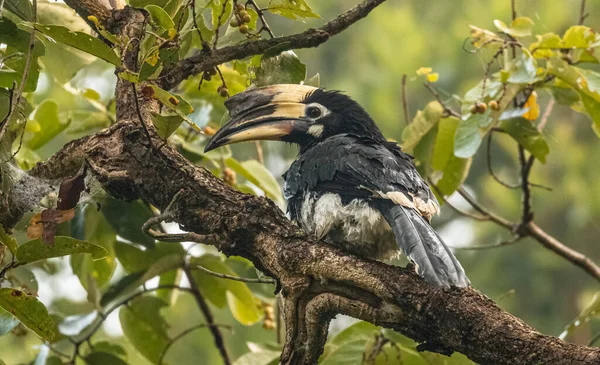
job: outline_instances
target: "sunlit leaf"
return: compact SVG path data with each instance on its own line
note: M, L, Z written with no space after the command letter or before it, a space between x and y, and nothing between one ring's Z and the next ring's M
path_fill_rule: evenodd
M40 148L51 140L70 125L70 120L60 120L58 112L58 106L56 102L47 98L37 106L32 119L39 124L40 128L39 132L33 134L27 137L26 144L28 147L34 150Z
M158 100L166 107L174 112L185 120L188 124L201 133L200 128L194 123L190 119L188 115L194 112L194 108L184 99L181 96L173 94L167 91L166 91L155 85L149 85L145 87L152 89L151 96Z
M23 20L27 21L31 21L33 17L33 14L31 2L28 0L6 0L3 4L5 8L9 11L13 13Z
M508 68L509 74L507 82L512 83L529 83L533 82L536 78L537 74L537 63L528 51L522 50L521 54L517 56L514 60L512 60Z
M321 18L318 14L314 13L310 6L306 2L305 0L270 0L268 4L267 8L271 13L280 15L291 19L302 18Z
M511 36L516 38L528 36L532 33L533 22L530 18L526 17L518 17L512 21L510 27L503 22L499 20L494 20L494 24L498 30Z
M6 233L2 224L0 224L0 244L1 244L7 247L13 255L16 254L18 248L18 244L15 238L14 238Z
M167 12L163 8L156 5L146 5L145 8L151 16L152 20L158 27L162 28L163 32L175 27L175 24Z
M221 0L219 1L211 0L208 5L211 9L212 17L212 26L213 30L214 30L223 25L226 24L227 19L229 18L232 12L233 8L233 0Z
M58 42L65 44L85 52L93 55L117 66L120 66L121 61L117 54L112 49L99 39L83 32L72 32L67 28L62 26L52 25L34 24L35 29Z
M0 87L11 88L14 82L21 84L22 78L25 68L27 54L29 53L30 33L18 28L15 23L3 16L0 20L0 33L2 36L1 43L7 46L2 51L0 66ZM39 40L35 40L32 56L32 60L24 87L24 91L34 91L37 85L39 73L39 67L36 60L45 53L44 46Z
M233 158L227 158L225 161L226 166L230 168L235 172L240 175L259 188L264 191L267 196L280 203L283 202L283 198L280 186L279 185L274 177L266 167L255 160L248 160L241 162L241 163Z
M65 236L56 236L53 245L45 244L42 239L37 239L26 242L20 246L17 252L17 259L22 264L35 262L50 258L64 256L79 253L90 253L94 259L100 259L106 256L107 252L104 248L86 241L80 240Z
M177 115L161 115L152 111L151 118L153 123L159 135L163 138L167 138L176 131L183 121L183 118Z
M423 111L418 111L417 114L411 123L403 130L402 137L403 143L402 148L407 151L412 151L422 138L439 121L443 113L443 108L439 102L430 102Z
M464 181L468 174L471 162L471 158L460 158L455 156L453 152L454 150L455 134L459 124L459 120L452 118L445 118L440 121L432 159L432 168L443 173L442 178L436 182L437 189L445 196L451 195Z
M274 54L272 54L267 50L261 60L260 66L256 71L256 78L253 82L258 86L263 86L275 84L298 84L306 78L306 67L300 60L293 51L286 51L279 53L276 49Z
M24 325L45 340L51 341L55 335L54 330L55 324L52 318L50 317L46 308L37 298L22 291L12 288L0 288L0 307L10 313L20 321Z

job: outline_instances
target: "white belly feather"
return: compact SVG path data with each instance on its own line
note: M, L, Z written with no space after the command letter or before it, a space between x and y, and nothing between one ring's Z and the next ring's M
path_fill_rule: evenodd
M344 206L339 195L332 193L323 194L317 199L314 193L307 193L304 197L299 224L316 238L320 240L326 237L335 243L339 243L342 247L359 255L377 259L387 259L398 254L398 249L391 228L379 211L369 206L368 203L359 199L354 199Z

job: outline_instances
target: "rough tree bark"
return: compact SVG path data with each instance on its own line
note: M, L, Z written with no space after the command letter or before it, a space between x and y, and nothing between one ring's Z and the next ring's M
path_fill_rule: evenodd
M31 185L41 186L39 195L45 193L51 183L76 174L84 165L110 195L123 200L142 199L163 211L178 196L172 206L172 220L180 224L182 229L201 235L225 254L242 256L253 262L256 267L277 280L277 288L283 297L286 334L281 364L314 364L322 352L330 319L337 314L346 314L402 333L421 343L420 349L444 353L461 352L476 362L486 364L600 364L600 349L571 344L542 334L497 306L493 301L471 288L442 290L430 286L410 270L352 256L334 248L314 242L286 218L280 209L268 199L241 193L228 186L205 169L193 165L159 137L149 123L143 129L139 115L147 121L150 112L160 110L157 100L143 97L135 102L132 84L120 79L116 88L118 121L112 126L94 135L70 142L57 154L35 168L10 190L10 198L1 202L0 224L11 228L27 209L31 208L31 196L23 197L25 191L31 191ZM383 0L368 0L321 28L292 36L234 46L193 57L166 71L163 85L171 86L206 67L261 52L275 44L289 44L289 48L316 46L364 16ZM139 34L143 15L129 7L102 19L123 32ZM124 65L132 67L131 61L124 59ZM78 2L79 6L92 0Z

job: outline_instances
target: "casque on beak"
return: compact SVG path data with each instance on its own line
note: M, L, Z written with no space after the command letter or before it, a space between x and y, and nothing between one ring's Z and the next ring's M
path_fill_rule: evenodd
M205 151L209 151L221 146L244 141L259 140L283 140L297 133L305 133L309 127L308 121L304 119L306 105L301 102L312 92L317 88L303 85L281 84L258 88L235 95L226 101L225 105L229 112L231 118L213 137L205 147Z

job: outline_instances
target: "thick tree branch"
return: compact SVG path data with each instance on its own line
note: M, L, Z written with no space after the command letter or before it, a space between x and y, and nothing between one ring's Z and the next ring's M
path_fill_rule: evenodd
M159 78L162 89L171 89L187 78L210 68L235 59L241 59L258 54L263 54L266 50L276 47L282 51L293 49L316 47L325 42L331 37L345 30L351 25L366 16L377 6L386 0L366 0L349 10L319 28L307 30L301 33L282 37L245 42L237 45L220 48L209 52L204 52L180 61L174 66L163 71Z
M426 345L422 348L445 353L459 351L481 364L555 364L559 363L594 364L600 362L600 350L566 343L557 338L543 335L508 313L472 288L445 290L433 288L409 270L351 256L337 249L314 242L288 220L274 203L266 199L237 192L206 170L192 165L168 145L157 151L151 147L144 132L136 122L122 121L103 132L79 141L78 151L85 151L85 163L107 191L115 197L128 200L140 198L163 210L172 203L174 195L181 194L170 211L183 229L202 235L217 235L224 238L213 243L226 254L242 256L252 261L256 267L278 280L284 303L284 317L287 324L286 345L282 358L284 363L310 364L320 355L329 318L337 313L343 313L396 330ZM46 162L57 167L55 157ZM46 171L42 164L34 172Z

